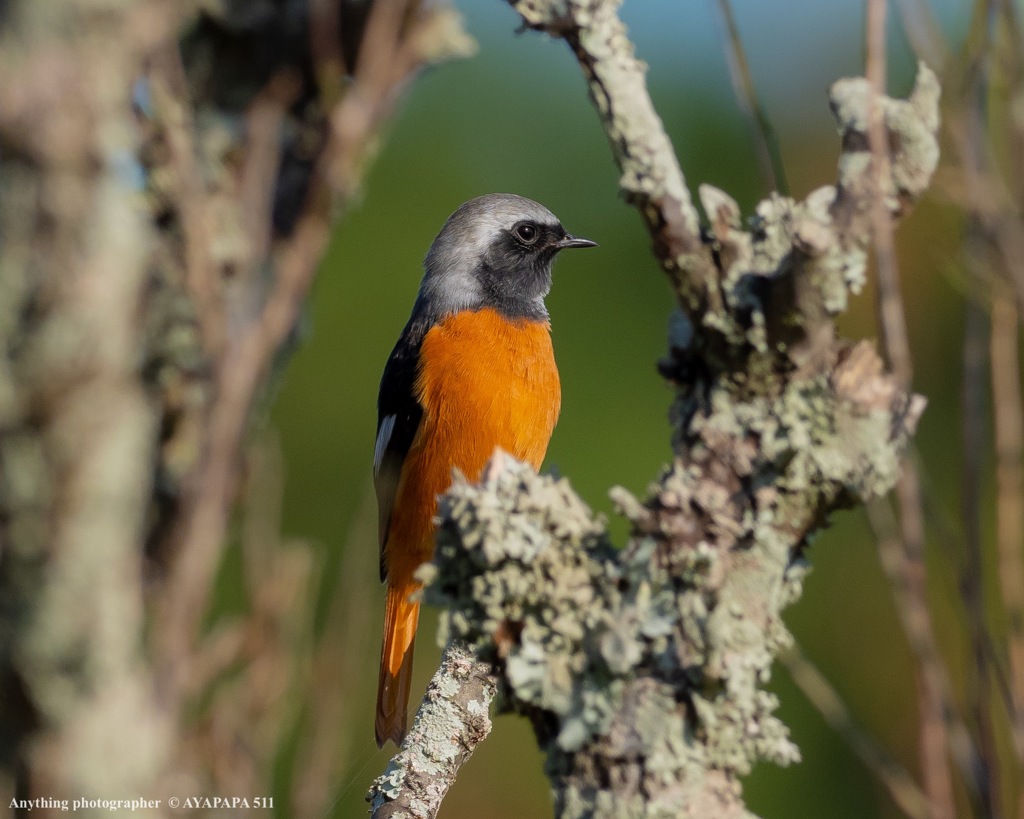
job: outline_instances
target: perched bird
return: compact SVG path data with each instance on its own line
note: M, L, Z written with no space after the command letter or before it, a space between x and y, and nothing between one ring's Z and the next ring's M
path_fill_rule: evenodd
M539 469L560 410L560 383L550 338L550 323L544 300L551 287L553 259L561 249L593 247L597 243L568 234L552 212L532 200L509 194L490 194L467 201L450 216L425 257L425 272L412 313L385 367L379 391L374 473L379 512L380 575L386 586L386 609L375 724L378 747L388 739L400 742L406 731L414 645L420 605L408 598L421 587L414 579L416 568L433 557L435 499L450 486L453 467L475 481L497 447Z

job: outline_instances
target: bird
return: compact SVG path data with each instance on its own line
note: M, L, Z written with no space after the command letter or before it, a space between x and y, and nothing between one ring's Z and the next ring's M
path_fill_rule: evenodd
M381 748L389 738L399 745L406 734L415 638L420 608L416 569L433 558L437 497L450 486L454 469L476 482L497 447L539 470L560 411L561 388L552 345L545 299L552 285L552 261L562 249L596 247L597 242L567 233L554 213L535 201L513 194L494 193L468 200L452 213L433 242L424 260L424 274L409 318L384 368L378 398L378 420L373 467L379 514L380 580L386 584L385 613L375 724L376 742Z

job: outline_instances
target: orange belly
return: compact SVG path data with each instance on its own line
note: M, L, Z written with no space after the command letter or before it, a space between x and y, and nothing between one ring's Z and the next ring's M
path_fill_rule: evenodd
M416 394L424 413L415 439L404 460L383 554L388 586L375 727L379 747L389 738L398 743L405 734L412 673L412 658L420 604L409 598L420 587L413 578L416 568L433 557L433 536L437 497L450 486L453 467L476 481L497 446L539 469L560 409L560 388L547 322L511 321L492 309L460 313L429 329L421 345Z
M539 469L560 410L560 385L547 323L510 320L491 309L461 312L430 329L422 341L417 396L424 411L419 432L404 462L385 553L390 583L407 581L418 566L432 557L436 497L450 486L453 466L472 480L477 480L497 446Z

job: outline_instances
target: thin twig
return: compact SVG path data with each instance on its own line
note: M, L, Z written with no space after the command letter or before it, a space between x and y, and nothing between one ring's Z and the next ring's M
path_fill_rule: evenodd
M217 367L215 400L210 411L208 445L178 536L179 547L166 584L157 638L168 696L174 699L188 673L188 655L203 615L222 546L235 489L236 466L252 403L272 358L292 330L310 288L329 235L335 209L346 204L358 186L355 176L360 174L374 134L393 107L396 89L408 78L393 67L396 60L411 71L417 67L403 38L394 33L382 39L403 51L376 60L357 73L354 83L331 115L332 133L314 171L305 207L292 232L276 251L276 277L260 314L231 339ZM419 0L394 0L375 4L368 28L379 13L397 25L406 26L407 15L393 12L396 4L409 13ZM277 95L261 97L263 104L282 103ZM403 37L415 36L405 28Z
M886 199L889 195L891 169L882 101L886 90L886 54L885 50L886 0L869 0L867 11L867 52L866 75L873 88L874 96L869 115L868 137L872 154L876 194L873 198L871 213L878 283L878 306L882 339L890 367L904 389L908 388L912 380L912 362L896 260L893 225Z
M985 423L986 419L985 395L986 333L984 310L975 299L967 299L962 359L962 391L963 441L962 508L965 534L966 566L962 582L963 594L969 624L970 644L974 662L969 675L967 700L976 730L983 788L979 795L985 816L999 817L999 763L992 719L992 677L986 648L988 641L982 571L982 461L986 447Z
M906 815L915 819L925 819L930 816L929 801L911 775L890 756L887 751L859 728L839 694L817 667L809 661L799 648L795 646L779 655L778 659L788 670L793 680L834 731L841 736L848 746L886 789L895 803Z
M967 572L961 548L963 539L961 533L954 530L954 522L950 519L948 506L937 499L939 493L933 482L929 480L927 469L923 463L918 452L912 450L910 455L914 460L919 475L922 479L922 492L928 528L942 549L954 577L963 577ZM1000 652L995 644L992 633L989 631L985 634L982 646L995 687L1008 714L1012 715L1015 711L1009 675L1003 666Z
M990 348L996 458L998 573L1002 599L1009 623L1008 647L1014 745L1018 759L1024 762L1024 544L1024 415L1024 405L1021 394L1021 364L1018 353L1019 337L1019 315L1008 287L1004 286L993 293Z
M772 124L757 93L748 61L730 0L717 0L717 6L723 23L730 76L736 96L750 119L755 137L759 169L768 191L776 191L783 195L789 196L789 188L780 147Z
M226 334L220 276L211 254L211 225L209 196L195 145L193 119L187 81L177 40L170 40L153 59L149 74L149 81L168 149L170 167L173 172L172 190L183 233L184 267L184 283L195 313L205 351L215 361L220 355L226 342Z
M375 570L377 553L365 547L375 539L376 502L372 483L368 481L341 548L342 555L330 593L331 603L323 633L316 640L306 698L310 728L296 752L297 772L291 794L291 808L293 815L302 819L320 819L324 816L333 787L337 786L339 774L345 767L345 751L361 721L351 706L366 678L365 667L351 658L366 657L375 634L371 624L373 592L366 580ZM368 737L370 721L367 717L366 724Z
M949 48L944 35L927 0L897 0L897 5L901 15L904 30L916 56L924 61L940 73L949 61Z
M258 273L258 265L271 251L272 220L267 216L272 213L275 187L281 160L281 127L288 109L295 99L299 90L298 78L289 72L283 72L271 78L266 87L253 101L246 113L246 157L240 172L238 184L238 199L242 206L242 220L246 241L246 274L239 277L248 285Z
M921 681L922 721L919 748L925 783L933 816L937 819L951 819L956 814L952 783L946 754L949 740L946 720L951 708L947 673L936 644L926 597L927 577L924 559L924 522L919 481L912 462L906 461L897 485L900 513L901 542L898 547L898 568L890 577L916 657ZM912 361L899 282L892 223L886 200L890 193L890 159L882 102L886 87L886 0L869 0L867 8L867 44L866 75L873 89L873 103L869 110L868 137L872 155L876 194L872 203L871 213L878 279L878 307L883 345L890 365L900 385L907 390L912 380ZM880 552L887 548L880 538Z
M910 648L917 663L916 673L921 699L921 726L919 751L930 802L935 805L926 779L930 775L936 777L932 784L936 792L949 785L948 799L952 800L952 785L946 760L947 748L951 751L968 787L976 793L976 756L970 734L953 701L948 672L939 652L926 599L919 591L922 581L918 562L907 562L905 543L898 524L887 502L880 500L867 504L868 518L876 539L881 564L891 587L894 603ZM947 708L937 713L923 711L925 707L932 708L936 699ZM956 811L941 815L954 816Z
M997 494L996 504L998 572L1002 602L1008 622L1007 647L1010 696L1009 718L1014 751L1019 765L1024 767L1024 553L1024 404L1021 397L1021 375L1019 354L1020 320L1024 298L1024 257L1003 252L1004 281L997 284L992 295L991 357ZM1008 0L998 3L1003 35L998 63L1008 98L1016 102L1011 105L1008 130L1007 190L1011 198L1008 221L1020 232L1019 215L1024 207L1024 121L1017 106L1024 95L1024 35L1021 30L1018 7ZM1017 819L1024 819L1024 786L1018 785ZM1013 300L1012 284L1018 285L1018 301Z
M994 79L993 72L998 70L1001 38L999 34L1002 2L977 3L974 30L968 40L962 112L951 127L961 154L961 163L970 203L971 236L978 239L974 244L978 249L969 256L970 269L980 292L991 292L1000 288L999 275L1017 283L1017 298L1024 304L1024 235L1017 216L1020 204L1013 201L1013 191L1003 174L996 170L999 164L993 138L989 101ZM985 655L980 642L989 640L984 622L984 603L968 595L968 612L973 601L976 612L972 617L972 650L978 659L976 695L972 700L978 728L982 770L979 775L979 799L987 815L1001 814L1000 764L986 681ZM1018 721L1017 699L1011 678L1008 710L1012 730ZM980 565L973 566L967 577L975 576L978 587L975 596L980 594ZM981 551L979 537L967 541L970 551ZM968 554L969 565L980 562L981 557ZM983 384L970 387L980 395L984 394ZM979 526L980 522L968 520L966 527ZM1013 21L1007 21L1006 30L1014 29Z
M342 12L341 3L336 0L310 0L309 5L310 25L309 30L311 58L322 87L321 100L331 106L337 101L346 64L346 56L339 32L350 33L342 29L343 21L347 23Z
M1018 42L1020 37L1011 4L992 0L977 3L973 30L968 38L964 72L965 79L962 105L946 115L947 128L952 136L951 144L959 153L959 165L963 174L963 184L971 215L978 221L982 233L998 254L1001 263L1014 287L1019 311L1024 309L1024 228L1019 215L1022 204L1015 196L1024 185L1020 178L1012 188L1006 181L1020 175L1015 162L1009 162L1009 168L997 170L996 152L988 133L990 129L986 112L991 83L990 73L1001 41L997 29L1001 20L1011 48L1002 48L1004 62L1010 63L1007 81L1012 86L1020 85L1020 58L1012 44ZM1019 134L1014 137L1018 152L1024 140Z
M204 635L189 681L191 697L208 697L209 703L186 734L188 745L184 751L201 755L204 769L212 772L211 786L219 792L251 793L270 777L274 754L286 732L296 723L312 652L313 613L319 576L313 550L307 544L282 542L279 532L283 484L281 455L276 435L267 431L253 447L241 505L240 551L249 607L242 616L233 621L221 616L208 636ZM206 677L199 675L204 657L206 661Z

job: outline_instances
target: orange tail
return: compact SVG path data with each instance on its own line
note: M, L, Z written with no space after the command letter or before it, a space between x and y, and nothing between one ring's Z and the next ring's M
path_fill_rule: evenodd
M419 602L409 602L409 595L418 590L418 586L411 584L387 587L385 621L379 677L375 727L377 745L381 748L388 738L399 744L406 733L408 708L411 686L414 643L420 607Z

